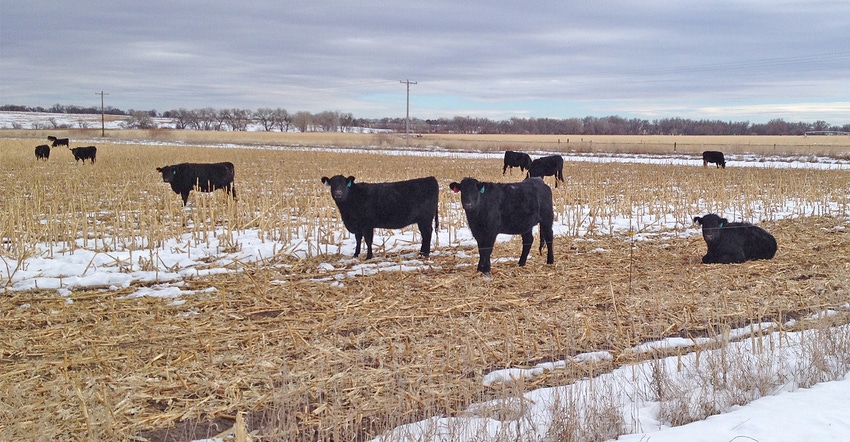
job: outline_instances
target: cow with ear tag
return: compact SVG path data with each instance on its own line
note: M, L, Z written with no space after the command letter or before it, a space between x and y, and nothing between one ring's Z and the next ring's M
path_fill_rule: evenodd
M731 222L713 213L710 213L702 217L695 217L694 222L702 225L702 233L708 249L707 254L703 256L702 262L706 264L715 263L741 263L749 260L772 259L777 251L777 242L772 235L760 227L745 222Z
M418 225L422 240L420 255L426 257L430 255L430 243L432 235L431 225L433 221L434 231L438 230L438 208L439 187L436 178L428 177L396 182L376 183L355 182L355 176L336 175L330 178L322 176L321 181L330 188L331 195L338 208L346 229L355 235L356 243L354 257L359 256L361 249L361 239L365 238L367 249L366 259L371 259L373 255L372 247L375 228L398 229L414 224Z
M491 269L490 258L498 234L522 235L522 251L518 265L524 267L533 242L533 229L538 223L541 239L539 249L540 254L545 243L547 247L547 264L554 264L553 243L553 230L554 214L551 188L543 182L542 178L528 178L520 182L508 184L481 182L473 178L464 178L460 183L452 182L449 187L455 192L461 194L461 200L472 235L477 241L479 252L479 259L477 270L488 275Z

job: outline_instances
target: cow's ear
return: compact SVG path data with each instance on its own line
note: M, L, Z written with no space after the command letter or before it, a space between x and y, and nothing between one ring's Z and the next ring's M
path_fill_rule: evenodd
M449 186L452 191L456 193L460 192L460 187L458 183L456 182L451 182Z
M700 217L694 217L693 222L702 225L702 218Z
M728 224L728 219L724 218L721 218L720 221L720 227L723 227L724 224Z
M156 171L160 173L162 172L162 168L158 167L157 166Z
M321 182L327 186L329 186L329 178L327 177L322 177L321 180Z
M355 178L354 176L350 176L347 178L347 182L346 184L349 188L353 185Z

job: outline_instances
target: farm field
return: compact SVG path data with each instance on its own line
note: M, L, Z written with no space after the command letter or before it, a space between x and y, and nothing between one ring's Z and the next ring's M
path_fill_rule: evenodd
M850 289L848 221L850 182L844 137L742 140L692 139L671 142L654 140L597 140L575 149L557 138L427 137L405 140L386 135L338 134L324 140L316 135L116 131L103 141L93 135L75 145L98 145L97 163L75 163L66 148L54 149L48 161L35 161L33 149L48 132L4 130L0 138L2 198L0 292L0 398L1 439L180 440L213 436L244 420L244 427L275 440L369 440L393 428L433 416L458 416L473 404L598 375L659 354L634 352L641 343L672 337L711 338L748 324L804 318L829 308L837 312L830 321L844 322ZM527 267L518 268L519 238L499 237L490 278L475 273L477 251L459 203L447 184L467 176L499 183L520 180L519 170L501 176L501 153L504 148L565 155L565 182L552 190L555 197L555 265L546 265L533 246ZM440 183L440 226L430 259L416 257L419 237L414 228L375 232L375 260L351 259L354 246L320 177L350 174L367 183L434 175ZM700 264L706 247L692 218L709 212L759 224L775 235L780 247L776 259L728 266ZM154 169L183 161L232 161L236 167L237 202L220 192L191 195L186 208ZM509 367L524 367L599 352L611 356L572 364L518 382L482 382L489 373ZM701 147L729 151L727 169L702 168ZM489 411L503 420L511 419L508 408Z

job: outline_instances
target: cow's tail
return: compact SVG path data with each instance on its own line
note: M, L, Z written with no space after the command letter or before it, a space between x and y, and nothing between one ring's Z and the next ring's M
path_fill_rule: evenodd
M434 229L435 233L439 231L439 209L438 207L435 211L434 220Z

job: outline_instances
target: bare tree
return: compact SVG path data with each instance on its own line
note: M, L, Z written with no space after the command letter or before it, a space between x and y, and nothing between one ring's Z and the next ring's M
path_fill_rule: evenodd
M215 112L215 121L214 130L219 131L227 130L228 125L232 119L231 109L220 109Z
M194 123L195 129L200 130L212 130L215 128L217 120L217 113L215 109L209 107L207 108L200 109L193 111L196 117L193 123Z
M172 119L173 122L176 129L187 129L193 126L194 114L190 111L184 108L180 108L180 109L168 111L162 115Z
M132 129L151 129L156 127L154 121L151 117L149 113L141 111L130 111L130 117L123 124L125 128Z
M263 127L264 131L272 131L275 127L275 111L270 108L258 108L253 114L253 118Z
M292 123L301 133L306 133L313 122L313 116L310 112L304 111L297 111L292 117Z
M324 111L314 115L313 121L320 127L322 131L327 132L337 132L339 129L339 123L340 119L339 112L331 111Z
M355 118L354 118L352 113L343 113L339 115L339 123L342 128L343 132L349 132L354 125Z
M247 109L241 109L235 108L230 110L230 118L228 122L233 131L247 131L248 125L252 122L251 118L252 112Z
M273 118L274 122L277 126L281 132L288 132L292 123L292 116L288 112L288 111L282 108L278 108L274 110Z

